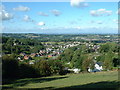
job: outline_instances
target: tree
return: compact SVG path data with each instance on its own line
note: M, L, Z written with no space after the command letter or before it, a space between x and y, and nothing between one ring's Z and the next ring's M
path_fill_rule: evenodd
M102 52L106 52L110 51L110 47L109 43L108 43L101 45L101 46L99 50L102 54Z
M81 53L81 49L80 51L79 49L75 51L71 62L73 63L73 67L80 68L81 68L82 62Z
M39 51L44 49L44 46L42 45L38 45L34 46L31 50L31 52L36 53L40 52Z
M36 69L31 65L27 64L20 64L19 67L19 77L22 78L31 78L38 77L39 76Z
M114 55L110 50L109 52L105 54L104 64L104 68L107 70L111 70L113 65L112 61L114 56Z
M87 55L83 55L82 58L83 62L82 63L82 71L87 71L88 67L92 67L93 63L92 57Z
M19 72L19 66L18 62L15 58L15 57L11 55L12 56L8 56L6 55L2 57L2 74L3 78L18 78Z
M118 58L114 58L113 61L114 67L118 67L116 66L120 65L120 59Z
M67 62L71 61L72 59L72 58L74 51L73 50L69 48L70 49L66 49L63 53L62 55L61 53L61 60Z
M46 60L40 60L39 62L35 63L35 65L34 66L37 71L39 75L43 76L47 76L51 75L51 70L49 65Z
M64 66L62 61L58 60L49 60L48 63L51 69L51 73L54 74L60 73L61 75L64 71Z

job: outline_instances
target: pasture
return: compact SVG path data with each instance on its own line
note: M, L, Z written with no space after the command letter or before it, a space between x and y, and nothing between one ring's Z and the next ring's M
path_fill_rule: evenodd
M116 71L107 71L105 72L89 73L85 73L73 74L69 74L61 76L59 75L51 76L47 77L35 78L30 78L20 79L13 82L12 83L3 85L3 89L13 89L17 88L21 89L24 88L22 89L28 88L39 89L43 89L47 90L52 89L52 90L54 89L58 89L62 90L60 89L76 88L103 88L101 89L110 88L114 88L116 90L118 89L118 83L119 85L118 76L118 72Z

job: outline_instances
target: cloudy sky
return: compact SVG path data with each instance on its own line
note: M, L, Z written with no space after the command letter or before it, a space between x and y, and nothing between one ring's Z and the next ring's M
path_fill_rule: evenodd
M0 8L2 8L1 12L0 13L0 18L2 18L2 32L5 33L32 33L51 34L70 34L89 33L117 33L118 31L118 14L120 14L120 10L118 10L118 3L116 2L83 2L83 0L72 0L69 2L15 2L3 2Z

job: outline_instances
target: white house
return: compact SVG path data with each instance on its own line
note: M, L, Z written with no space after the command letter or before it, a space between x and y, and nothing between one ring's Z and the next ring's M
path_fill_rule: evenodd
M74 73L79 73L80 71L80 69L76 68L74 69L68 69L68 71L74 71Z
M103 70L102 66L100 66L100 65L96 63L95 65L95 69L99 70L99 71Z
M80 69L76 68L77 69L73 69L74 73L79 73L80 71Z
M88 72L96 72L104 70L103 69L102 65L101 65L98 63L97 62L94 66L94 69L93 70L89 68L88 67Z

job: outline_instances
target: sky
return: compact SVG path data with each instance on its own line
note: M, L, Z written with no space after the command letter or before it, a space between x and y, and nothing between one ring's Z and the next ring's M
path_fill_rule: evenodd
M82 0L72 0L69 2L3 2L0 8L2 8L2 10L0 10L0 17L2 21L2 33L31 33L50 34L99 34L114 33L112 34L118 33L118 15L120 14L120 10L118 10L118 3L116 2L85 2Z

